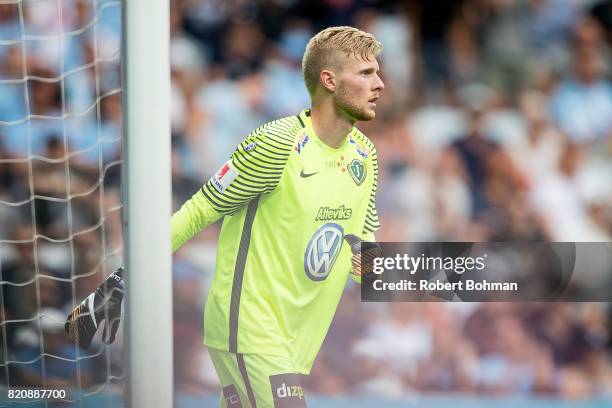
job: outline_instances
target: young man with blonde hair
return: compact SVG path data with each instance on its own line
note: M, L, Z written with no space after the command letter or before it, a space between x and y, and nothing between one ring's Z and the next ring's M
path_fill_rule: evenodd
M376 58L383 47L372 35L351 27L332 27L319 32L308 43L303 60L304 79L312 101L312 109L262 125L240 144L232 156L200 191L184 204L172 218L173 246L174 251L207 225L225 215L219 241L216 270L206 304L204 338L223 388L220 406L235 407L263 407L306 406L298 374L308 374L330 325L351 268L351 249L342 239L349 233L371 241L378 224L374 200L377 174L376 152L371 142L354 126L355 122L374 119L376 102L383 87Z
M359 280L360 266L351 267L351 247L357 238L372 241L379 226L375 205L377 178L376 150L370 140L354 127L356 121L374 120L376 104L384 85L379 76L377 57L383 47L372 35L351 27L332 27L319 32L308 43L303 59L304 79L312 100L312 106L297 115L270 122L253 131L237 148L230 158L209 181L172 216L172 242L174 251L208 225L223 217L219 241L215 274L205 306L204 338L222 385L221 407L305 407L304 395L299 379L299 374L308 374L328 330L350 271ZM101 319L92 319L95 324L84 325L69 319L70 327L97 327Z

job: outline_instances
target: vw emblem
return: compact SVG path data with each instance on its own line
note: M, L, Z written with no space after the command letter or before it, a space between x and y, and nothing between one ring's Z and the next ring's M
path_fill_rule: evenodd
M335 223L327 223L320 227L313 235L309 242L304 255L304 267L306 275L311 279L315 281L320 281L325 279L330 272L340 251L342 244L344 235L344 231L342 227Z

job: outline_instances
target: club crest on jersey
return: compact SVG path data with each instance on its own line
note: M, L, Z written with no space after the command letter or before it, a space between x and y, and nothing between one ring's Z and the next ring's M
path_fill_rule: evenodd
M295 149L298 153L299 154L300 154L302 149L304 148L306 144L309 140L309 137L305 134L303 134L299 140Z
M347 169L354 181L358 186L362 184L366 177L366 168L363 162L354 158L347 166Z
M249 152L255 149L256 147L256 142L252 142L250 143L244 147L244 150L247 152Z
M335 223L326 223L315 231L306 248L304 255L304 269L307 276L314 281L320 281L325 279L329 274L341 250L344 234L343 227Z
M231 183L239 174L237 170L233 166L231 160L228 160L212 177L210 180L211 184L215 187L215 189L221 193L223 193L225 190Z

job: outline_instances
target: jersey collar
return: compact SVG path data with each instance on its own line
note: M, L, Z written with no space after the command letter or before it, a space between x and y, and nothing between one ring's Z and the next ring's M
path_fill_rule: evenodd
M339 151L343 150L346 146L350 138L354 138L356 130L355 125L351 130L345 139L344 143L338 148L334 148L328 145L321 140L316 133L312 125L311 114L310 109L304 109L298 116L299 121L307 135L315 141L317 145L318 145L325 150L332 151Z

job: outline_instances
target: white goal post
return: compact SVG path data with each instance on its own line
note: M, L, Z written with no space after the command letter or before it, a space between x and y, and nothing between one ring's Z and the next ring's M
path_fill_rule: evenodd
M172 313L171 232L170 226L171 204L171 170L169 24L169 0L123 0L122 5L123 33L122 44L124 157L123 180L125 249L127 268L126 324L127 358L127 407L173 407L173 346Z

